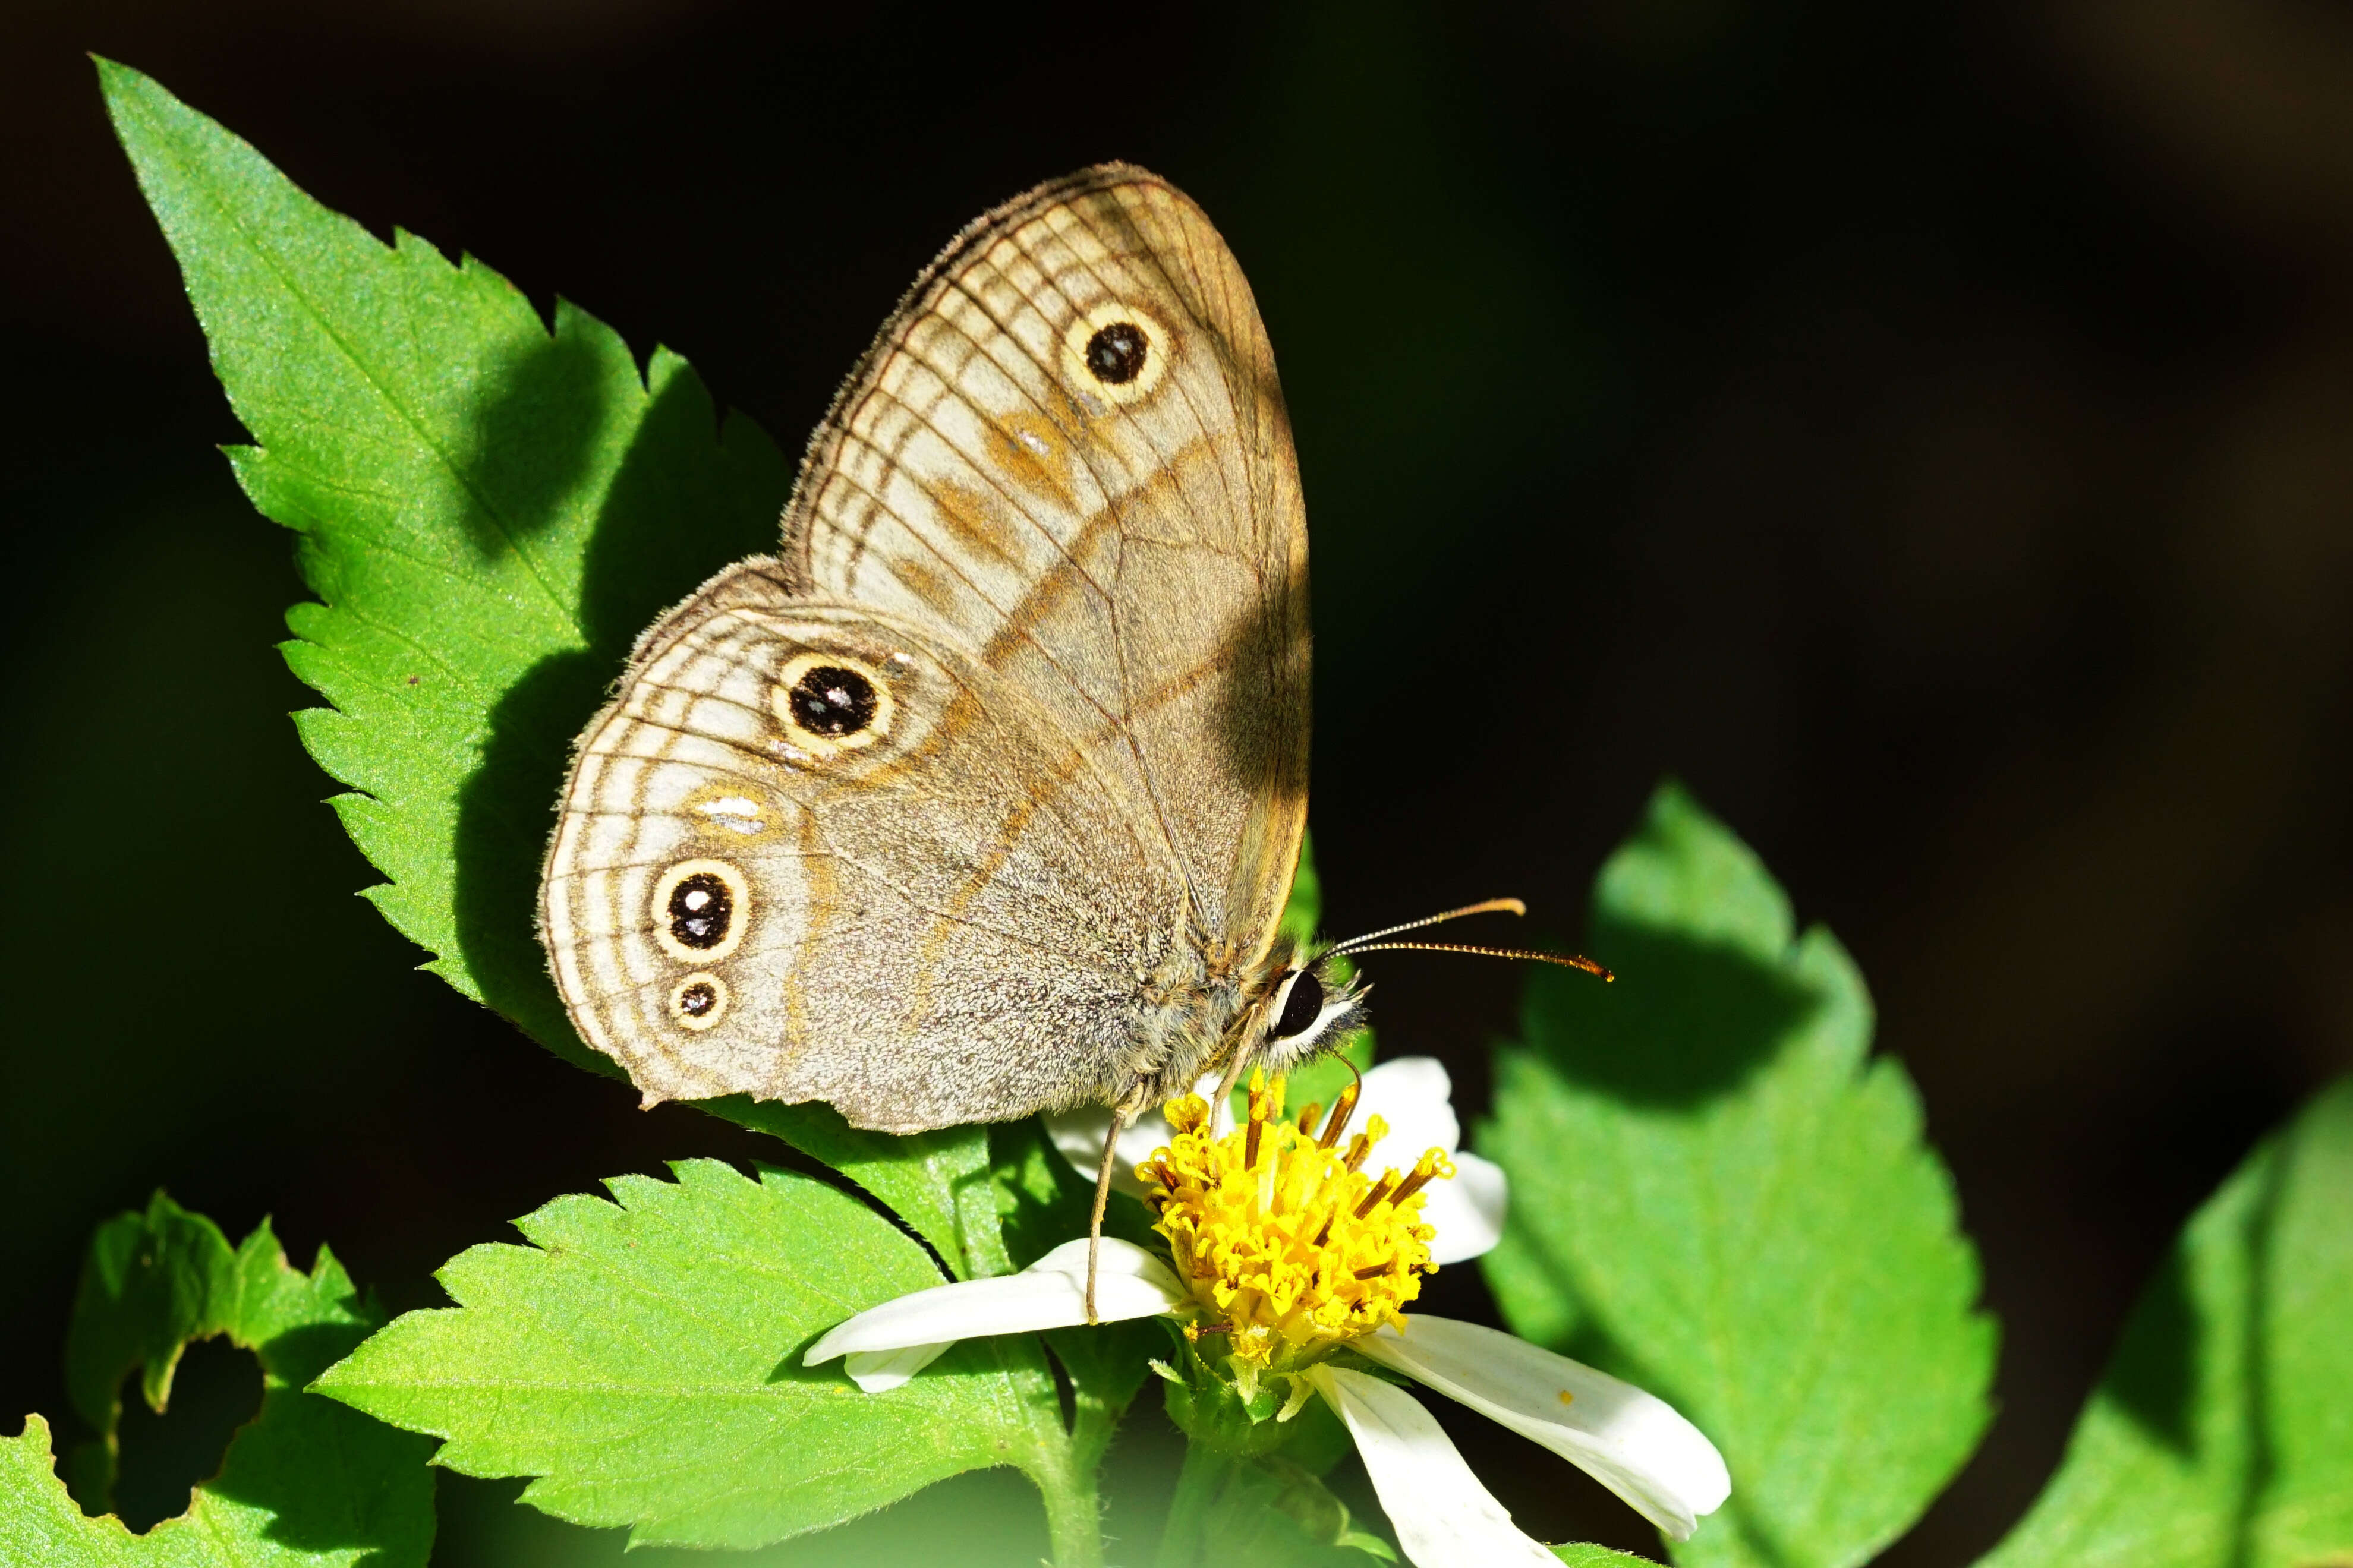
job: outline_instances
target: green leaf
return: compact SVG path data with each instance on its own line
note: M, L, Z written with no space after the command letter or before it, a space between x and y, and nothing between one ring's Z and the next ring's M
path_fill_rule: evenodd
M969 1124L902 1137L852 1127L828 1105L816 1102L788 1105L734 1096L702 1103L704 1108L754 1130L773 1134L847 1175L890 1207L936 1250L958 1279L988 1277L1011 1271L1013 1266L1001 1234L990 1170L989 1128Z
M322 602L293 609L288 663L332 705L296 716L303 743L347 792L332 803L356 844L390 880L367 894L395 927L434 954L427 967L575 1061L612 1072L571 1030L533 933L538 871L573 739L596 710L638 633L718 567L772 545L788 475L774 445L741 416L722 421L687 363L658 348L642 373L615 332L561 301L551 330L522 293L472 258L457 264L405 232L389 247L300 192L253 149L133 70L101 60L99 68L114 126L177 258L231 406L259 444L230 452L238 479L261 512L300 533L302 575Z
M1672 784L1598 878L1588 951L1618 973L1614 985L1546 970L1534 977L1520 1044L1498 1051L1495 1114L1477 1145L1510 1173L1513 1202L1505 1238L1484 1266L1505 1317L1517 1332L1624 1376L1670 1400L1719 1446L1733 1477L1730 1502L1674 1552L1678 1563L1838 1568L1864 1561L1909 1525L1969 1455L1986 1426L1996 1328L1973 1308L1979 1279L1946 1170L1924 1141L1917 1096L1898 1063L1869 1055L1873 1011L1861 977L1837 941L1819 926L1796 936L1788 902L1750 850Z
M332 705L296 715L304 745L349 792L332 802L355 843L390 880L367 893L394 926L435 955L426 966L578 1065L617 1075L571 1027L534 933L539 864L573 745L645 626L728 563L773 546L789 476L772 442L740 416L721 421L690 366L659 347L643 372L610 329L559 300L552 331L521 292L472 258L456 265L405 232L389 247L299 191L249 146L127 67L99 64L113 123L178 260L234 411L261 444L230 453L240 482L261 512L300 532L303 578L322 602L294 607L289 665ZM961 1276L1002 1271L981 1132L966 1128L903 1142L851 1129L827 1108L762 1105L736 1096L708 1107L831 1163L900 1212Z
M680 1163L675 1184L628 1176L608 1183L615 1199L561 1197L518 1224L533 1245L470 1247L438 1274L457 1307L408 1312L321 1378L315 1387L397 1426L446 1437L436 1462L470 1476L535 1476L523 1500L578 1524L632 1526L634 1543L748 1548L848 1520L958 1471L1005 1464L1051 1479L1067 1461L1054 1384L1034 1338L1011 1336L964 1342L904 1387L879 1396L858 1392L836 1363L807 1369L799 1357L820 1332L864 1308L940 1282L939 1271L916 1244L853 1198L805 1177L763 1169L755 1182L714 1161Z
M2340 1080L2253 1154L2195 1215L2133 1312L2108 1372L2083 1414L2058 1473L2022 1522L1985 1562L1988 1568L2319 1568L2353 1562L2353 1079Z
M366 1337L383 1320L323 1246L307 1276L289 1266L266 1222L233 1249L215 1225L157 1194L144 1215L123 1214L99 1228L85 1266L69 1336L67 1379L75 1407L100 1434L85 1473L100 1504L113 1478L121 1378L137 1368L147 1402L162 1411L184 1346L219 1334L255 1354L264 1375L259 1415L233 1438L218 1475L196 1487L186 1512L135 1537L112 1517L87 1518L54 1474L48 1426L34 1415L17 1438L0 1438L0 1562L75 1568L265 1568L367 1563L367 1568L407 1568L426 1563L434 1535L433 1490L425 1442L303 1390L318 1371Z
M1553 1545L1549 1550L1572 1568L1623 1568L1625 1564L1649 1565L1652 1561L1592 1543L1566 1543Z
M1197 1441L1188 1446L1156 1561L1156 1568L1367 1568L1398 1560L1387 1541L1356 1528L1345 1505L1329 1490L1314 1469L1277 1452L1241 1457Z

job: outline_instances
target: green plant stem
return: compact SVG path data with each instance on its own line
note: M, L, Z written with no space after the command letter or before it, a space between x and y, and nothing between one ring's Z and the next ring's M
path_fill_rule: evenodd
M1111 1405L1088 1384L1073 1381L1074 1411L1069 1440L1074 1465L1092 1476L1098 1470L1113 1436L1124 1413L1125 1406Z
M1198 1568L1206 1544L1206 1528L1210 1508L1224 1489L1236 1459L1231 1453L1201 1442L1188 1442L1155 1561L1156 1568Z
M1040 1433L1034 1459L1027 1470L1044 1500L1054 1568L1103 1568L1105 1561L1101 1525L1101 1509L1093 1464L1081 1463L1071 1440L1058 1430Z

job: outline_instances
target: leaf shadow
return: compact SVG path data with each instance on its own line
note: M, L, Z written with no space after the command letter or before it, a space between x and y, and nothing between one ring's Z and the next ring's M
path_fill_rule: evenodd
M2190 1291L2186 1255L2177 1247L2146 1288L2118 1346L2105 1391L2109 1398L2151 1437L2184 1458L2191 1456L2197 1444L2194 1425L2198 1367L2207 1320Z
M618 1068L580 1042L555 990L536 935L539 879L575 740L606 700L640 630L717 570L771 543L785 489L785 466L771 443L739 416L722 425L706 390L684 362L657 352L647 407L599 502L585 550L577 618L585 647L547 654L491 707L480 763L459 789L452 910L463 959L488 1004L563 1058L615 1077ZM518 515L550 517L596 462L604 368L580 331L565 331L506 374L480 415L477 440L486 452L501 441L519 449L501 460L500 494L518 493Z
M618 1068L579 1040L555 988L536 934L539 879L576 729L601 704L610 671L591 652L575 649L544 658L512 686L491 710L480 763L460 787L454 849L453 913L465 965L480 985L483 1001L555 1053L591 1069L617 1075Z
M608 662L616 678L638 635L711 577L745 556L775 552L792 473L772 441L744 416L731 412L723 419L702 382L684 362L658 350L649 368L650 396L635 437L616 473L587 547L583 566L581 624L593 655Z
M292 1387L273 1385L264 1393L259 1416L237 1434L219 1475L203 1486L204 1492L269 1513L265 1539L304 1552L320 1553L363 1548L358 1568L421 1562L430 1544L433 1474L427 1464L436 1439L391 1427L346 1405Z
M2314 1124L2305 1120L2268 1152L2262 1168L2257 1196L2245 1226L2246 1289L2242 1325L2242 1420L2248 1446L2232 1522L2230 1568L2248 1568L2259 1559L2262 1533L2259 1515L2277 1473L2278 1457L2274 1445L2273 1372L2268 1331L2275 1321L2273 1309L2274 1245L2280 1210L2292 1185L2294 1166L2302 1153L2299 1136Z
M486 559L519 544L521 537L545 531L595 465L600 433L610 422L614 396L609 364L591 333L580 330L577 319L560 311L554 331L530 336L487 370L461 454L450 468L451 507L478 552Z
M1531 976L1526 1010L1528 1045L1567 1079L1630 1104L1688 1110L1732 1092L1821 1007L1821 1000L1783 968L1733 947L1668 930L1596 917L1589 952L1616 973L1615 983L1601 986L1586 975L1547 969Z

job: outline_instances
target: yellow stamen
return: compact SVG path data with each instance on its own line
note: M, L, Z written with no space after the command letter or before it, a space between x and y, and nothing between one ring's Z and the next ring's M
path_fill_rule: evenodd
M1335 1104L1332 1116L1319 1141L1322 1147L1329 1149L1336 1143L1352 1116L1361 1091L1359 1083L1352 1081L1350 1085L1342 1090Z
M1408 1173L1390 1168L1375 1178L1357 1169L1388 1129L1377 1115L1350 1141L1345 1157L1331 1146L1356 1098L1345 1090L1318 1139L1313 1110L1296 1124L1282 1118L1282 1083L1253 1072L1245 1125L1216 1137L1208 1104L1189 1095L1167 1107L1173 1142L1140 1168L1155 1218L1199 1309L1187 1338L1226 1337L1233 1375L1255 1387L1261 1373L1289 1373L1345 1342L1401 1321L1401 1311L1419 1292L1434 1233L1420 1218L1426 1184L1455 1173L1443 1150L1430 1149Z

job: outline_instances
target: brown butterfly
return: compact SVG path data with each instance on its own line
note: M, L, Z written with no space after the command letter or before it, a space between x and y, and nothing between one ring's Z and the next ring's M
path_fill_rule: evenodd
M542 929L560 991L584 1039L623 1064L649 1101L733 1094L832 1103L853 1124L902 1133L1095 1101L1122 1117L1252 1058L1276 1071L1341 1037L1362 1016L1356 989L1278 931L1304 826L1310 721L1306 540L1298 472L1272 355L1248 283L1217 229L1185 195L1138 167L1108 163L1039 186L975 222L923 273L814 433L784 520L781 552L729 567L642 635L615 700L584 732L543 877Z

